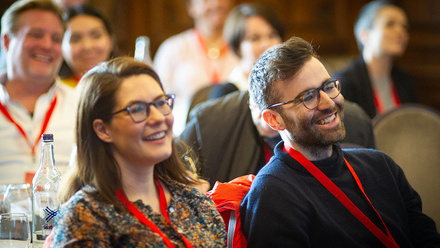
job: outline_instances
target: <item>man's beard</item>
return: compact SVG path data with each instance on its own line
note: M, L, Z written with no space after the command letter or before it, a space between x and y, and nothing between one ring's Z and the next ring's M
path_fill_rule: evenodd
M326 149L333 144L342 141L345 137L345 127L343 122L344 116L343 111L343 107L337 105L334 107L338 109L337 116L339 116L340 121L340 125L330 130L325 130L325 132L321 132L320 130L316 129L316 120L319 118L315 118L311 121L307 119L297 119L300 121L295 123L286 115L280 113L285 121L287 131L289 132L291 137L292 141L302 147L307 149L311 153L315 155L319 154L323 149ZM320 113L318 117L329 114L334 112L334 110L325 110Z

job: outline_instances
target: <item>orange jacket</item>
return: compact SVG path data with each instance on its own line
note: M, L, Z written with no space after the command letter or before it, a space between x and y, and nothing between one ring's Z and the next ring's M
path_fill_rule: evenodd
M241 226L239 208L241 202L243 198L249 190L255 175L250 174L236 178L226 183L216 182L212 190L209 191L205 194L213 200L225 223L227 234L227 239L226 244L228 248L244 248L247 244L246 239L242 233Z

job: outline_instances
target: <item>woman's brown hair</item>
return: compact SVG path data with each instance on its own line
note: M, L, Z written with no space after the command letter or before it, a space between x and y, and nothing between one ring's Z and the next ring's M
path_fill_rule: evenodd
M93 121L100 118L104 123L109 123L116 104L115 94L124 80L129 77L142 74L149 75L163 88L159 78L155 71L147 64L136 60L130 57L119 57L100 64L92 69L83 76L78 86L79 94L79 101L77 113L76 133L77 149L77 163L73 167L64 183L59 195L61 202L65 202L77 191L82 187L86 185L93 186L104 201L114 204L122 209L120 202L115 196L115 192L118 188L122 188L121 181L121 171L114 157L110 148L110 144L103 141L97 136L93 128ZM192 178L190 173L186 168L181 157L177 152L176 146L173 142L172 152L171 156L167 159L155 165L155 174L159 179L164 180L171 179L184 184L194 184L198 182L197 179Z

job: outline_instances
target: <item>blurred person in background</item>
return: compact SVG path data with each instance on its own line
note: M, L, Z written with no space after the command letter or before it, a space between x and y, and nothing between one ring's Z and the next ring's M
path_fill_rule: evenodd
M354 32L361 55L349 64L347 68L334 74L333 77L341 79L342 93L345 99L359 104L367 113L372 118L378 114L382 114L388 110L398 107L401 103L412 102L416 101L415 91L412 79L404 72L395 66L395 60L403 55L407 47L409 39L409 28L408 19L404 10L400 7L388 1L383 1L379 0L370 2L362 8L360 12L354 28Z
M96 9L89 5L79 5L67 9L64 18L66 25L66 30L63 41L62 50L64 61L59 74L63 82L71 87L75 87L83 74L96 65L111 58L114 54L114 49L115 45L112 29L108 20Z
M189 16L194 20L194 27L169 38L160 45L154 59L154 65L163 82L165 88L168 92L176 94L176 104L174 112L175 116L175 123L174 127L175 135L179 135L185 125L191 99L196 91L207 85L224 82L238 62L238 58L234 54L224 40L222 34L225 20L233 4L234 0L186 0L187 9Z
M2 49L6 52L7 68L6 73L0 75L0 137L2 141L0 145L0 184L13 183L31 183L34 174L38 168L41 151L41 144L40 140L43 133L52 133L54 137L55 156L58 167L62 173L67 167L72 149L74 145L74 129L76 100L74 91L69 87L64 85L56 79L62 62L61 45L65 28L62 18L62 10L50 0L19 0L10 6L1 18L1 29Z
M52 0L64 8L71 8L79 5L84 4L88 2L88 0Z

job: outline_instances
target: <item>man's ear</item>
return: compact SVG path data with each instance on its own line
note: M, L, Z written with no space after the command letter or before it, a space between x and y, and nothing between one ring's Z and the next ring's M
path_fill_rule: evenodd
M10 36L6 33L1 36L1 48L5 50L3 51L8 51L9 49L10 40Z
M109 130L104 122L100 119L95 119L93 122L93 128L98 137L103 141L108 143L112 143L112 138L110 130Z
M278 112L271 109L267 109L262 112L263 120L273 129L279 131L283 131L285 128L284 120Z

